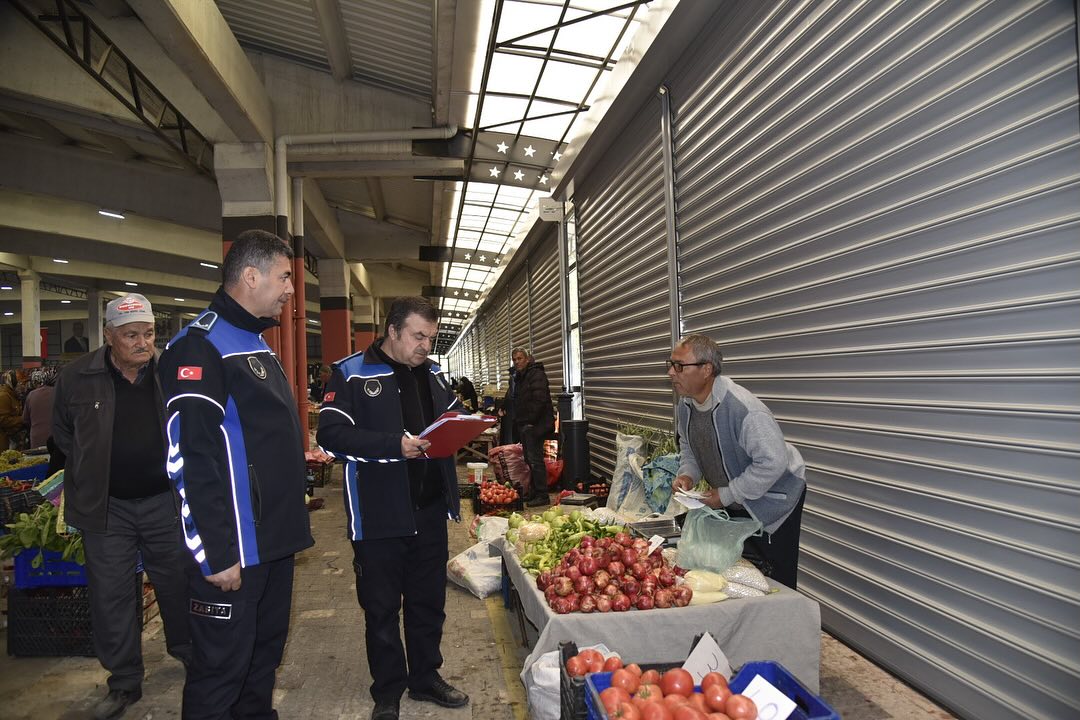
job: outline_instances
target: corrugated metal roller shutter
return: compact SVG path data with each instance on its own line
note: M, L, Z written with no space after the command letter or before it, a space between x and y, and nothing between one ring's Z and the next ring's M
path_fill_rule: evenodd
M480 387L489 382L490 372L490 327L489 317L487 313L479 313L475 325L477 329L477 351L478 363L476 372L477 376L474 380L474 384ZM478 378L479 382L475 382Z
M577 216L583 388L593 475L610 478L614 469L616 427L629 421L672 430L672 392L664 371L664 362L670 352L670 307L659 101L651 98L605 155L607 160L579 185L574 198Z
M530 252L530 260L532 271L531 293L532 323L530 343L535 358L544 364L553 397L562 389L562 336L558 242L557 229L553 223L551 228Z
M529 323L529 297L528 268L524 267L514 275L509 284L510 300L510 318L511 348L529 345L530 332Z
M761 23L722 23L704 33L674 82L680 283L685 330L709 333L726 349L726 371L765 400L807 460L810 491L804 516L800 588L821 602L827 628L968 718L1078 717L1080 668L1080 318L1080 142L1078 124L1076 19L1073 2L908 2L761 4Z
M508 381L507 373L510 363L510 318L509 297L505 289L501 289L494 297L492 311L494 318L494 333L495 341L493 349L493 373L491 381L501 388L505 388Z

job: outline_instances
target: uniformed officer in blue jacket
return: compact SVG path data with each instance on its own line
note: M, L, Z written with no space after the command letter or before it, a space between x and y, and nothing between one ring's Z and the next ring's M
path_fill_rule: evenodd
M401 695L407 690L411 698L448 707L466 706L469 697L446 682L439 674L448 554L447 518L460 521L459 498L453 458L429 459L424 452L430 443L417 437L442 412L464 410L439 367L427 359L437 332L437 310L423 297L395 298L386 319L386 333L367 350L337 362L322 404L317 438L321 448L347 460L344 488L349 535L353 545L358 601L364 610L367 656L372 675L371 695L376 703L371 720L397 720ZM399 611L404 608L404 649L400 640Z
M305 499L305 463L302 436L294 397L278 360L260 334L273 326L292 293L292 249L275 235L253 229L240 234L227 254L222 267L223 283L208 308L173 339L160 359L159 370L167 399L168 473L180 495L185 538L193 560L189 570L190 600L189 621L194 651L183 694L183 719L276 718L271 704L276 672L285 647L291 606L294 554L313 545Z

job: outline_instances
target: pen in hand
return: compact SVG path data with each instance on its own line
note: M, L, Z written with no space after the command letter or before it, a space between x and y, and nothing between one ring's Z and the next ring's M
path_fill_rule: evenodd
M407 430L403 430L405 437L411 439L418 439ZM418 447L417 449L419 450L424 458L430 459L426 452L426 450Z

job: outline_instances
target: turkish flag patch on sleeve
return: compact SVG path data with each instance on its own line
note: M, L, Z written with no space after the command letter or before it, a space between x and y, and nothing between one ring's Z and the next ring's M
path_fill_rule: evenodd
M202 368L199 366L181 366L178 368L177 379L180 380L201 380L202 376Z
M324 397L324 401L327 402L333 401L336 394L333 390L330 392L326 393Z

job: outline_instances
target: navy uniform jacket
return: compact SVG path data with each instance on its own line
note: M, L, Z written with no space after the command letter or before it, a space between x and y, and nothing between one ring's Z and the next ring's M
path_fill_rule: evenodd
M416 534L407 465L400 451L404 428L398 385L392 368L375 357L357 353L336 363L320 411L317 441L324 450L346 460L344 489L349 538L355 540L408 536ZM463 411L463 407L437 366L428 360L429 378L435 417L446 411ZM453 457L426 461L438 463L449 517L460 521L459 495Z
M260 334L275 322L254 317L219 288L209 308L171 340L158 365L165 396L169 447L167 470L181 498L186 543L205 575L216 574L238 563L244 568L286 557L313 545L305 499L306 467L296 403L278 360Z

